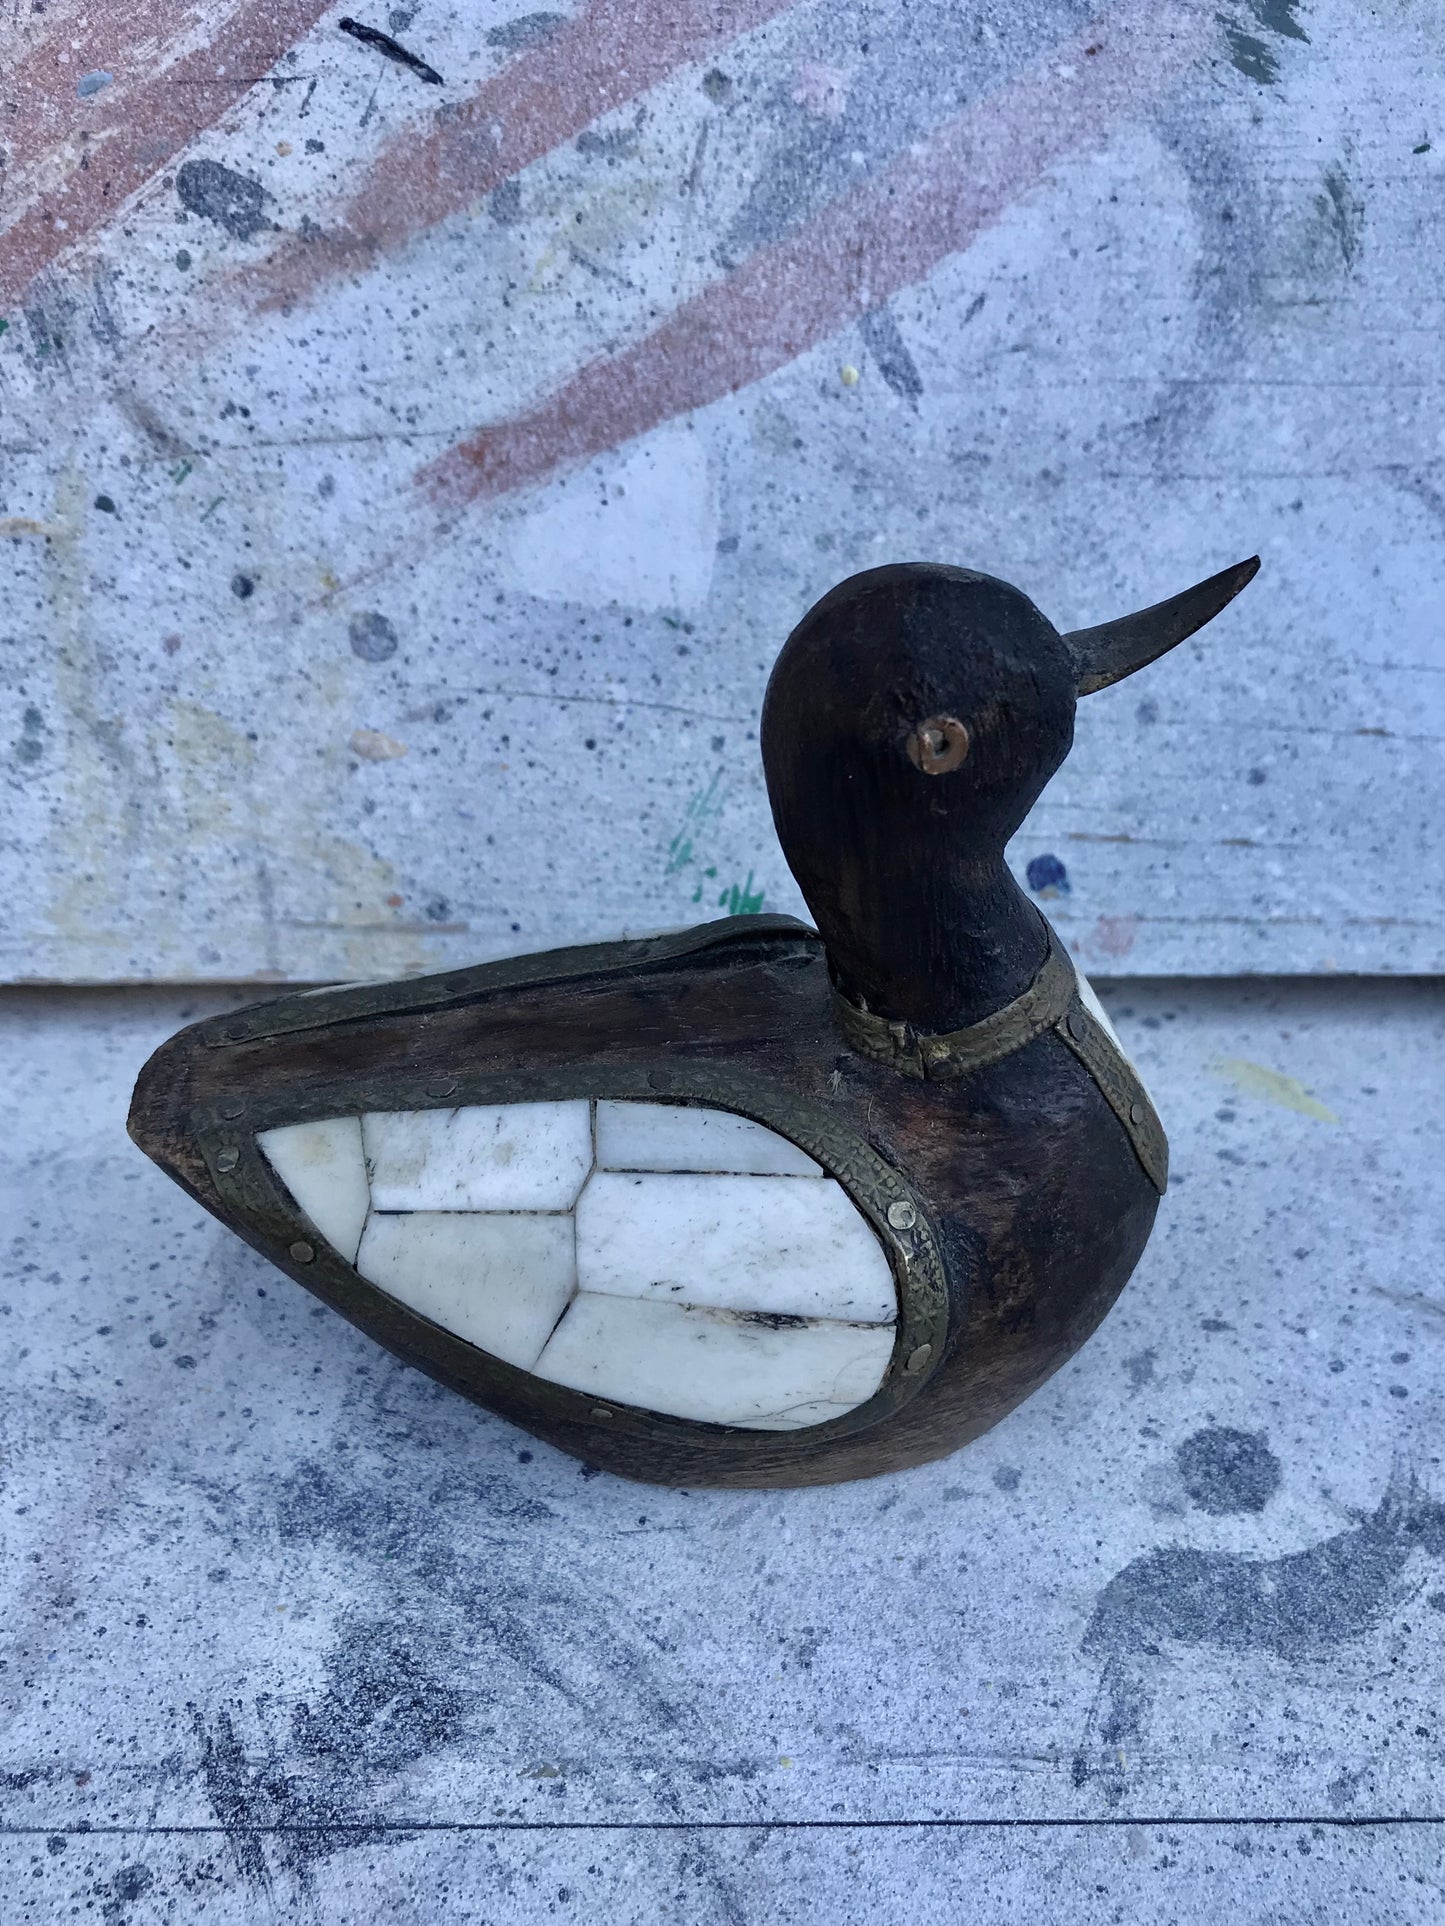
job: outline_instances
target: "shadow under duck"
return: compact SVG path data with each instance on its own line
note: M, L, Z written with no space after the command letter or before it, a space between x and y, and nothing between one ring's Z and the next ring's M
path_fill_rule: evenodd
M374 1339L464 1395L591 1465L669 1485L786 1487L872 1476L947 1455L994 1424L1060 1366L1096 1328L1140 1259L1167 1179L1167 1142L1149 1098L1082 977L1005 866L1004 847L1071 748L1076 700L1148 664L1216 615L1255 574L1255 558L1126 619L1062 636L1022 592L990 576L936 564L882 566L842 582L811 609L784 645L765 694L760 745L778 837L818 928L775 915L737 916L673 935L555 951L401 982L292 994L192 1026L162 1046L140 1074L129 1123L135 1141L209 1211Z

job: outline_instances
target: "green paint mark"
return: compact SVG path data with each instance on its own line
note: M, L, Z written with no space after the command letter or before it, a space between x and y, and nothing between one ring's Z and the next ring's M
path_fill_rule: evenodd
M9 321L3 318L0 318L0 336L7 332L9 327ZM1417 149L1416 151L1421 151Z
M181 484L193 470L193 464L188 460L183 460L171 472L171 478L176 487Z
M764 899L764 890L753 890L753 873L750 867L744 884L734 883L722 892L718 899L719 905L726 908L729 914L733 916L755 914L762 910Z
M701 902L704 888L704 880L709 879L715 879L717 874L716 865L709 865L702 871L702 876L695 889L691 900L695 903Z
M199 519L203 522L208 519L213 512L224 500L224 496L217 496L211 501L203 512Z
M720 815L726 796L721 787L722 771L719 767L704 789L694 792L685 810L683 825L669 843L665 875L677 874L696 860L695 839L708 823Z
M1243 1095L1269 1102L1322 1122L1338 1124L1339 1118L1310 1093L1298 1080L1246 1059L1230 1058L1211 1065L1213 1072L1231 1083Z
M1412 148L1412 153L1417 154L1427 153L1431 151L1431 143L1428 138ZM4 323L0 323L0 328L3 328Z

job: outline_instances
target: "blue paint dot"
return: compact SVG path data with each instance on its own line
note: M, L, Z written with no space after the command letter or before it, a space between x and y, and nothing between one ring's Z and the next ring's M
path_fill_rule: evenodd
M1063 895L1071 892L1071 885L1065 865L1059 858L1051 853L1045 853L1034 858L1027 864L1026 875L1029 888L1035 893L1041 895L1052 893Z
M113 74L105 70L93 70L80 77L76 84L76 92L79 97L86 98L94 95L113 82Z

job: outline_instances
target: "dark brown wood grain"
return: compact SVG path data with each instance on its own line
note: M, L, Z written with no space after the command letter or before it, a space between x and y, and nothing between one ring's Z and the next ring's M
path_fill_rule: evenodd
M765 698L760 741L776 829L819 930L776 917L737 918L665 938L525 958L415 982L292 998L183 1033L157 1053L138 1084L130 1127L138 1142L205 1205L381 1344L563 1449L628 1476L676 1484L766 1486L823 1483L895 1470L954 1451L1010 1411L1080 1346L1102 1318L1143 1252L1166 1176L1168 1147L1143 1089L1086 1007L1046 922L1013 882L1003 849L1071 745L1076 699L1154 659L1215 615L1255 572L1250 561L1137 615L1064 637L1019 589L977 572L926 563L874 568L839 585L809 611L780 652ZM491 1358L383 1293L314 1239L255 1146L268 1126L375 1110L580 1096L724 1105L788 1133L835 1176L872 1224L892 1264L901 1304L891 1363L875 1396L840 1419L786 1434L698 1424L595 1402Z
M1074 1352L1096 1326L1130 1274L1147 1238L1159 1200L1118 1121L1088 1073L1053 1033L964 1079L912 1083L850 1051L834 1024L826 955L816 935L778 919L750 933L721 924L711 946L659 961L648 945L615 946L623 961L599 972L595 952L579 952L575 974L558 958L548 981L473 990L456 1004L347 1018L344 991L310 1000L312 1029L264 1040L217 1044L215 1026L197 1026L164 1045L140 1076L130 1123L134 1139L198 1199L295 1277L401 1356L568 1452L626 1476L679 1485L784 1486L832 1482L895 1470L949 1453L999 1420ZM907 1177L927 1211L944 1260L948 1305L942 1360L912 1400L864 1431L764 1433L671 1421L645 1435L547 1410L528 1374L484 1370L482 1355L357 1280L353 1288L292 1260L281 1237L226 1204L188 1120L244 1100L252 1117L281 1108L317 1115L356 1112L377 1082L496 1076L521 1100L561 1072L597 1082L629 1065L670 1061L684 1082L689 1066L716 1066L826 1108Z

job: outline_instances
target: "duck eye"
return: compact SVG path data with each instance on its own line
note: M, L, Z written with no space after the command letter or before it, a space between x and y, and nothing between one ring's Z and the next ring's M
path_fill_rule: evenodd
M955 717L932 717L919 724L904 744L910 761L926 775L939 776L957 769L969 753L970 739L967 727Z

